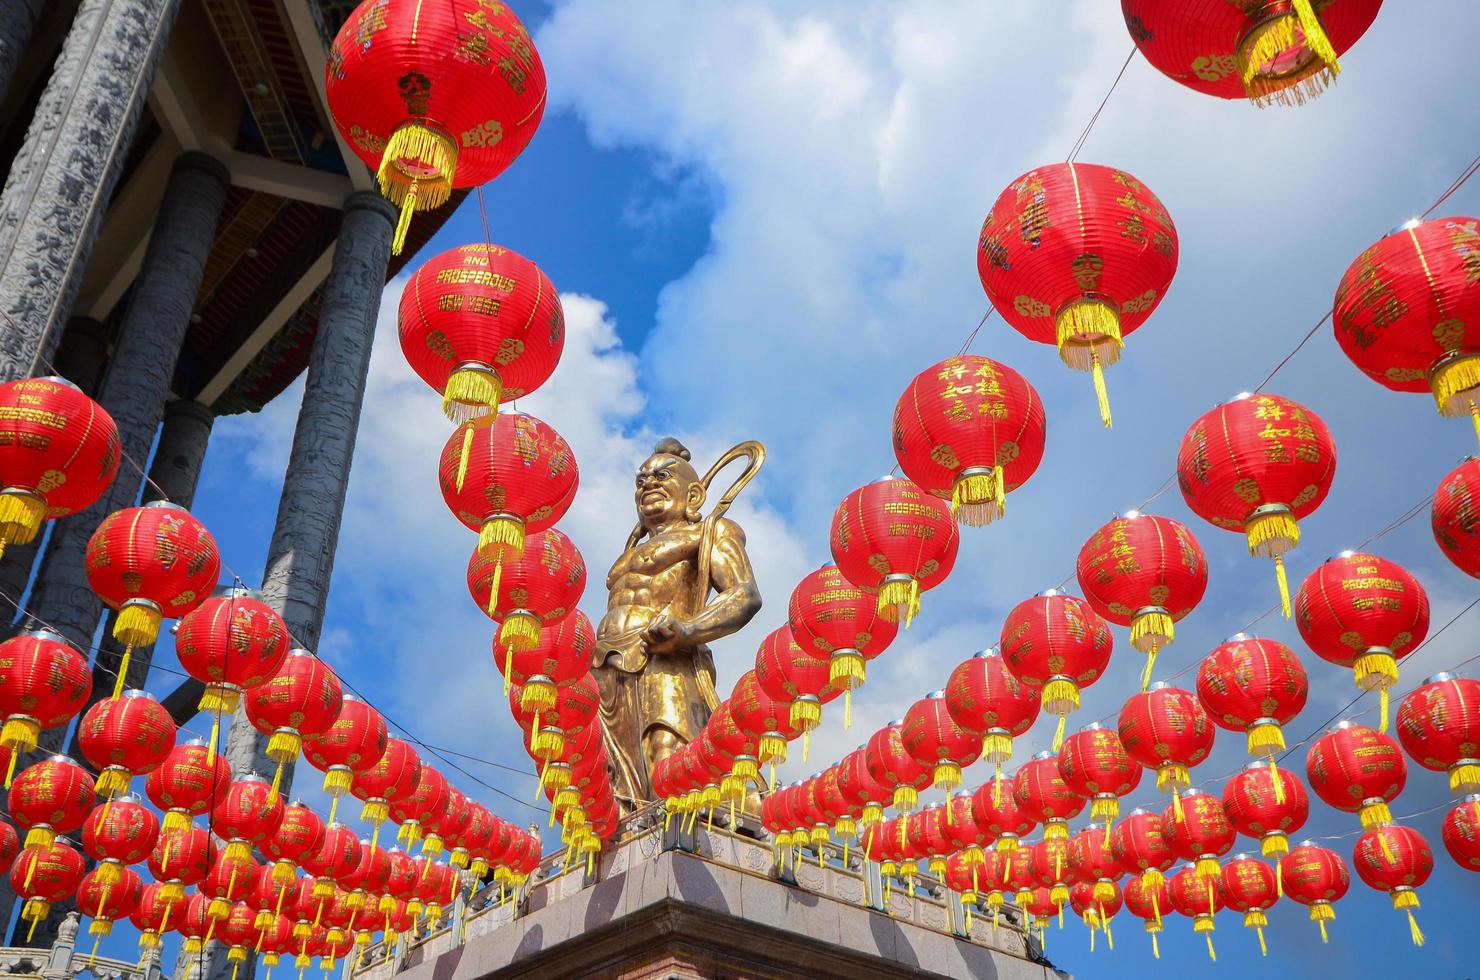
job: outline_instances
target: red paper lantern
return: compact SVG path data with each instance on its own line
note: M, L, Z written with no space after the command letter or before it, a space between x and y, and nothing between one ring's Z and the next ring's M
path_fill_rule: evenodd
M1006 495L1026 483L1040 465L1044 450L1046 426L1041 396L1025 378L1007 365L978 355L964 354L943 360L915 376L900 397L894 413L892 438L895 454L906 477L928 493L951 502L951 511L959 522L980 528L1003 515Z
M175 928L185 940L181 947L179 956L192 957L199 956L204 946L206 933L216 924L207 914L209 899L204 894L192 894L185 903Z
M988 840L995 839L995 849L1005 854L1011 854L1018 850L1021 839L1031 833L1037 824L1037 819L1018 806L1015 795L1016 782L1015 778L1004 786L995 781L979 786L973 796L973 814L975 822Z
M1094 899L1109 902L1114 898L1118 902L1118 891L1113 884L1123 873L1120 863L1114 858L1104 826L1093 822L1069 839L1067 856L1071 874L1075 880L1091 887Z
M1144 930L1151 938L1154 958L1160 959L1158 934L1163 930L1162 909L1172 910L1170 892L1165 880L1159 877L1151 884L1143 877L1129 880L1124 889L1124 903L1127 910L1144 921Z
M253 910L244 903L238 902L232 906L226 919L218 930L216 937L221 944L227 947L226 960L233 965L234 974L241 964L252 958L251 947L255 944L258 934L253 925L255 914Z
M1030 170L1011 183L996 200L980 231L977 262L982 284L997 314L1030 340L1056 346L1065 365L1093 374L1102 421L1108 429L1112 421L1101 369L1118 361L1125 337L1144 323L1164 296L1177 269L1178 242L1175 227L1160 200L1134 176L1113 167L1079 163L1053 163Z
M20 919L31 924L27 932L28 942L34 933L36 925L47 917L53 904L73 896L84 874L84 856L63 842L31 843L24 849L10 869L9 878L12 889L16 896L25 900Z
M165 813L161 827L163 833L168 834L188 829L192 817L208 813L224 795L230 783L231 768L224 758L214 755L203 741L193 740L176 746L148 776L145 786L146 793L151 802Z
M1440 414L1451 417L1471 416L1480 435L1480 325L1480 288L1473 271L1474 256L1480 247L1480 222L1471 216L1408 222L1362 252L1344 274L1334 298L1332 322L1338 344L1355 365L1372 380L1394 391L1432 392Z
M1147 0L1122 0L1123 15L1135 44L1147 61L1164 75L1196 91L1226 99L1248 99L1258 105L1300 105L1325 89L1340 71L1339 58L1369 29L1383 0L1276 0L1249 5L1226 4L1215 0L1180 0L1171 4Z
M115 866L103 865L83 876L77 888L76 899L78 909L93 920L89 925L88 934L101 938L111 934L113 921L128 918L138 905L143 893L143 881L137 873L129 869L119 869ZM103 867L113 867L117 874L116 878L107 878ZM94 953L98 944L95 940Z
M1229 821L1238 833L1260 841L1262 856L1278 857L1289 852L1288 836L1299 831L1309 817L1309 798L1304 786L1291 772L1277 768L1272 759L1252 761L1226 782L1222 795L1223 807Z
M1436 542L1449 560L1464 573L1472 577L1480 577L1480 515L1475 504L1480 498L1480 459L1469 457L1443 479L1436 490L1431 510L1431 525Z
M837 765L837 786L842 797L858 815L857 821L861 839L868 837L883 819L883 808L892 801L892 789L876 781L868 771L866 747L861 746L843 757Z
M200 710L214 715L212 745L216 742L214 731L219 729L220 716L235 713L241 691L268 682L280 669L292 643L288 628L281 616L256 593L237 585L222 588L182 617L175 631L175 647L182 669L206 686L199 702Z
M1296 621L1303 639L1320 658L1353 670L1356 684L1362 691L1380 691L1380 731L1388 730L1388 689L1399 680L1397 661L1415 651L1426 636L1429 624L1429 602L1424 588L1412 574L1396 563L1371 554L1347 552L1322 564L1306 578L1296 598Z
M813 657L798 645L789 626L783 624L764 638L759 646L755 663L755 678L763 692L775 702L789 704L789 717L791 728L802 733L804 762L809 753L809 733L821 723L823 705L835 699L843 690L830 684L828 664Z
M1203 597L1207 586L1207 563L1200 544L1184 525L1169 518L1132 512L1109 521L1087 540L1077 556L1077 579L1086 599L1099 615L1113 623L1130 628L1130 643L1149 657L1142 675L1142 691L1148 687L1158 651L1174 642L1174 624L1187 616Z
M1227 899L1227 907L1243 914L1244 927L1256 930L1262 955L1268 955L1263 929L1268 923L1267 911L1278 901L1279 893L1275 868L1247 854L1237 854L1222 869L1222 882Z
M1061 915L1062 905L1053 901L1051 888L1045 886L1033 888L1025 907L1027 914L1032 916L1031 927L1037 929L1041 947L1046 939L1046 930L1052 917L1056 912Z
M330 822L336 817L339 798L350 790L354 777L373 768L385 753L388 739L387 725L382 715L373 707L350 693L342 696L337 718L325 732L304 735L302 750L305 758L317 769L325 773L322 790L331 797Z
M1178 482L1189 509L1214 526L1245 534L1250 554L1274 559L1284 616L1291 615L1283 555L1299 543L1299 520L1314 512L1330 490L1336 464L1336 447L1323 421L1305 406L1276 394L1241 395L1201 416L1184 435L1178 454Z
M0 821L0 874L8 870L21 848L19 836L15 828L11 824Z
M1416 889L1422 886L1432 873L1434 862L1432 850L1421 834L1405 826L1390 824L1367 830L1358 838L1353 854L1353 865L1359 878L1369 887L1390 895L1394 909L1405 912L1409 921L1411 938L1414 946L1422 946L1425 940L1412 911L1420 907Z
M1040 693L1042 708L1059 718L1053 742L1055 751L1062 744L1067 716L1080 706L1080 690L1098 680L1109 663L1114 641L1108 626L1084 600L1051 589L1017 604L1005 617L1000 640L1002 655L1007 666L1021 684Z
M578 735L598 718L600 694L593 676L589 671L575 683L558 690L555 707L547 712L519 708L523 701L522 690L518 685L511 688L509 699L510 709L515 721L526 732L531 734L529 747L534 758L545 762L558 758L564 753L567 739Z
M1122 907L1123 901L1119 886L1114 882L1093 883L1079 882L1070 888L1070 906L1090 931L1091 949L1093 953L1096 932L1101 930L1105 932L1109 949L1113 951L1114 947L1110 923Z
M1115 731L1103 727L1098 723L1093 723L1063 740L1058 759L1061 776L1069 789L1078 795L1090 800L1090 820L1105 825L1107 842L1110 835L1111 826L1119 814L1119 799L1133 792L1140 783L1142 769L1125 752Z
M1074 792L1065 782L1062 776L1057 755L1048 750L1036 754L1017 771L1014 778L1013 794L1016 805L1025 815L1043 826L1045 840L1060 840L1068 838L1068 821L1078 815L1088 802L1086 798Z
M1245 732L1249 755L1266 755L1271 759L1286 747L1282 726L1293 720L1305 707L1310 689L1307 675L1296 654L1288 647L1278 641L1237 634L1210 652L1200 665L1197 677L1197 694L1208 715L1218 726L1230 731Z
M979 738L958 726L948 710L943 691L935 691L915 703L907 710L901 730L901 742L914 761L931 769L933 785L948 794L963 782L962 769L976 760L980 745Z
M864 753L865 764L871 779L892 792L892 806L904 816L899 828L902 835L907 831L909 814L918 807L918 793L931 784L932 769L916 761L903 744L903 720L893 720L873 734L867 742Z
M161 897L164 886L158 883L150 883L143 886L138 903L129 917L131 924L140 931L138 943L141 949L148 950L157 949L161 944L161 934L167 929L169 916L172 906L162 901Z
M413 212L434 209L447 201L454 187L476 187L499 176L525 148L539 125L547 99L544 69L526 28L505 4L490 6L471 0L451 0L428 7L410 0L390 0L357 8L344 22L331 44L326 69L326 95L340 138L376 173L382 193L402 210L392 249L399 255Z
M317 922L330 901L334 899L341 879L351 878L359 865L361 856L361 844L353 831L341 824L331 824L326 828L323 842L317 851L304 864L304 868L314 879L310 895L315 906L314 917Z
M1358 814L1365 831L1390 824L1392 819L1388 804L1400 794L1406 783L1406 761L1395 740L1373 729L1343 721L1312 744L1307 756L1307 777L1312 789L1327 805L1344 812Z
M390 803L406 799L414 792L420 776L421 762L417 751L401 739L390 737L380 760L372 768L354 774L351 790L354 796L364 802L360 818L373 826L372 850L378 840L379 830L388 817Z
M124 796L94 807L84 822L82 829L82 846L87 855L99 864L94 872L105 883L120 880L125 866L144 862L156 846L159 832L159 819L134 796Z
M1216 953L1213 945L1214 919L1216 912L1226 907L1226 896L1220 873L1209 877L1201 876L1193 866L1187 865L1169 878L1168 885L1169 897L1176 912L1194 920L1194 932L1205 936L1210 959L1216 962Z
M10 787L18 755L35 750L40 730L65 724L84 708L92 692L92 674L85 659L57 633L45 629L24 633L0 643L0 717L4 717L4 726L0 733L0 745L9 750L5 786Z
M235 863L250 855L253 847L260 845L279 828L285 809L283 802L272 790L266 779L254 773L246 773L233 781L211 811L211 827L218 836L228 841L225 853L226 860Z
M84 559L89 585L108 606L119 612L111 635L127 646L118 670L113 697L117 698L122 692L133 647L154 644L163 617L178 618L200 605L210 594L220 573L220 559L215 540L204 526L184 508L167 501L155 501L139 507L125 508L107 515L90 538Z
M908 480L885 478L853 491L844 498L834 514L830 532L831 553L838 568L851 584L869 593L877 593L877 611L887 622L903 621L907 628L919 609L919 594L944 581L954 564L958 547L957 528L947 505Z
M1480 872L1480 794L1470 794L1447 813L1442 826L1442 839L1448 853L1458 866L1470 871Z
M590 670L595 644L595 634L588 617L578 609L572 607L567 615L543 625L533 646L523 650L520 643L506 643L501 657L495 640L494 664L503 674L506 684L516 683L522 686L522 706L526 711L539 707L546 711L554 705L558 691L575 683Z
M1396 731L1403 748L1413 760L1426 769L1449 773L1450 792L1457 795L1480 793L1480 680L1453 677L1445 672L1424 680L1424 684L1405 697L1398 709Z
M479 534L478 551L495 565L489 595L497 597L500 591L497 572L502 562L518 558L523 553L526 536L551 528L567 511L578 485L578 466L569 445L553 428L532 416L514 411L478 417L460 425L445 445L439 461L439 482L445 503L459 521Z
M1310 907L1309 919L1318 925L1323 943L1328 942L1327 923L1335 920L1334 903L1344 897L1349 887L1350 877L1345 861L1336 852L1305 841L1292 850L1280 862L1279 878L1282 882L1284 894L1298 903Z
M1074 883L1068 862L1068 840L1064 838L1047 838L1032 845L1032 866L1035 879L1040 885L1049 889L1051 901L1061 914L1063 905L1070 900L1070 885Z
M0 556L7 545L33 542L45 519L57 519L86 509L102 496L114 479L122 456L115 422L104 409L72 383L58 376L23 379L0 385Z
M1190 692L1158 682L1145 692L1133 694L1122 707L1118 722L1120 740L1127 754L1142 766L1156 771L1158 790L1172 793L1172 808L1177 820L1181 820L1180 791L1191 784L1190 770L1207 758L1214 744L1215 729L1199 701Z
M19 827L26 830L25 847L51 844L58 834L68 834L80 828L93 807L94 799L91 775L66 756L54 755L29 766L16 776L9 790L8 807L10 815Z
M1156 916L1159 922L1161 908L1170 908L1165 896L1165 873L1175 862L1177 857L1166 840L1161 816L1141 809L1136 809L1117 825L1112 832L1111 852L1126 873L1133 876L1138 884L1152 895L1160 895L1160 903Z
M954 721L965 731L981 739L981 757L995 765L996 794L1000 795L1003 766L1012 756L1013 739L1026 733L1039 716L1041 704L1035 693L1017 680L996 648L991 648L966 659L951 672L944 690L946 705Z
M76 738L83 757L100 772L95 783L95 792L107 800L127 792L132 777L146 774L158 767L172 753L178 729L168 710L145 690L127 690L121 698L97 701L83 716L79 723Z
M845 729L851 726L851 694L866 680L866 663L878 656L893 642L898 630L897 622L886 619L879 609L875 599L850 583L836 565L828 564L805 576L794 589L790 598L788 624L795 640L806 653L829 662L829 684L845 691Z
M401 350L415 373L443 396L443 412L455 422L497 411L501 401L516 399L537 390L552 374L564 349L565 321L557 289L539 267L520 254L502 246L474 242L447 250L425 262L412 275L401 295L398 318Z
M274 862L271 873L274 892L292 885L298 868L312 861L323 847L326 835L326 823L301 801L293 801L285 807L277 831L264 841L261 848L264 855Z
M423 821L425 833L422 846L422 855L434 858L447 850L447 842L457 840L471 819L471 811L466 796L455 787L449 786L447 801L441 809L430 812Z
M537 646L543 626L558 623L574 610L585 588L586 572L582 557L569 538L554 527L526 536L522 553L517 557L497 555L489 559L481 549L475 549L469 560L467 579L471 595L488 616L501 625L494 647L503 646L505 685L510 683L510 659L515 649L528 650ZM495 579L502 583L494 589Z
M408 797L390 803L390 817L400 825L396 839L409 848L418 842L423 836L422 820L439 811L448 804L450 787L445 776L438 770L423 761L417 783L413 791Z
M161 901L173 907L184 901L186 888L203 882L219 852L209 831L189 825L185 830L171 833L161 832L146 864L155 880L162 883Z
M1215 877L1220 873L1218 859L1231 851L1236 838L1235 832L1218 797L1191 789L1181 796L1181 813L1177 814L1170 805L1162 814L1163 839L1177 858L1194 864L1197 874L1205 878Z
M229 917L233 904L244 898L256 884L259 873L259 866L249 851L233 852L228 844L228 848L220 852L200 886L200 892L210 900L205 913L210 920L205 937L207 941L214 935L214 931Z
M774 788L776 764L786 762L786 745L802 733L791 722L789 704L771 698L760 685L755 670L745 672L737 682L729 699L732 714L737 725L746 735L757 740L757 762L770 767L768 782Z
M343 698L342 686L337 676L329 666L305 649L295 647L284 661L278 673L265 683L249 690L246 697L246 716L260 733L270 736L265 754L277 764L270 791L271 798L276 800L284 766L298 757L304 736L327 732L337 718Z
M993 837L976 823L974 794L972 790L962 789L952 794L947 804L945 833L952 850L961 852L969 865L979 864L983 859L983 848L992 844ZM829 773L832 773L833 789L836 785L835 769L824 772L823 785L827 786ZM838 802L842 802L839 795Z

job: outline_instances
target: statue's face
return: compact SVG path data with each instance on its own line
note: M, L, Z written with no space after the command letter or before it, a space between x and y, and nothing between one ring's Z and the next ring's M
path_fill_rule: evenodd
M696 472L690 463L677 456L666 454L655 454L646 460L640 467L636 477L635 500L640 520L649 530L679 522L697 520L705 497L704 490Z

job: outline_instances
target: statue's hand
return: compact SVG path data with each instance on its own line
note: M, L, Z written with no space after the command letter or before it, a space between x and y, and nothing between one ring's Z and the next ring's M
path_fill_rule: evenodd
M660 653L669 652L691 645L692 629L687 624L673 619L666 614L661 614L644 630L643 637L646 648L649 653Z

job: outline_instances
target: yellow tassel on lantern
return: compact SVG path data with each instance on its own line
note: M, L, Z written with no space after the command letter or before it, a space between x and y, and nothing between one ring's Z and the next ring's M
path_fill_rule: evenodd
M485 521L480 530L477 550L486 557L490 556L500 559L506 554L515 556L522 555L525 541L525 530L523 521L516 516L507 514L498 514Z
M962 471L953 484L951 508L958 522L974 527L985 526L1005 514L1005 478L1002 466L996 465L992 467L971 467Z
M912 576L891 573L882 584L878 593L877 612L885 620L891 622L903 621L905 628L909 628L920 607L918 581Z
M1420 947L1424 945L1424 938L1412 911L1420 907L1419 898L1415 890L1406 888L1401 890L1394 891L1392 895L1392 903L1395 910L1406 912L1410 928L1411 938L1414 946Z
M502 396L502 383L496 372L488 365L470 361L458 367L449 377L443 391L443 412L450 420L457 423L497 412Z
M1379 799L1375 799L1363 804L1359 811L1359 819L1364 830L1369 831L1389 825L1392 821L1390 809L1386 802ZM1381 840L1386 843L1386 836L1381 834Z
M1391 651L1380 647L1367 648L1353 663L1355 683L1363 691L1379 690L1380 702L1380 715L1379 732L1387 732L1389 725L1389 687L1398 682L1399 676L1396 660Z
M538 643L540 632L540 620L532 613L526 610L515 610L507 615L500 627L497 642L505 645L508 650L518 651L533 649Z
M413 212L433 209L446 202L450 196L458 152L456 141L420 123L408 122L395 129L387 141L377 173L381 194L399 207L400 215L392 242L392 254L401 254Z
M1302 105L1325 89L1340 71L1340 64L1310 0L1291 0L1288 9L1266 17L1246 32L1236 51L1236 65L1247 96L1256 104Z
M1248 549L1251 556L1271 558L1275 561L1277 582L1280 590L1282 612L1285 618L1290 618L1292 614L1290 603L1288 582L1282 556L1288 551L1298 545L1300 537L1299 525L1289 508L1280 504L1262 505L1247 520L1245 526Z
M27 491L8 490L0 494L0 555L3 555L5 544L25 544L34 540L46 516L46 503L38 496Z
M844 730L851 728L851 701L853 691L862 686L866 679L866 661L856 649L841 648L833 651L829 666L829 685L835 689L840 688L844 691Z
M1069 304L1056 314L1056 341L1061 360L1072 369L1091 372L1100 416L1106 429L1112 424L1107 392L1102 369L1117 362L1123 347L1119 310L1099 300L1083 299Z

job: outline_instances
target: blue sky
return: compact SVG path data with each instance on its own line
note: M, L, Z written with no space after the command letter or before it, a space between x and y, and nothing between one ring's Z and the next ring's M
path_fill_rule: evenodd
M733 513L746 529L766 606L749 629L715 647L724 691L746 667L760 638L781 621L792 584L827 557L827 519L840 496L893 466L887 433L894 400L912 375L956 350L987 308L975 271L975 234L998 191L1030 166L1063 158L1132 46L1114 4L1078 0L1045 14L1035 5L758 0L731 3L573 0L528 14L551 81L551 110L525 157L483 194L493 240L538 261L565 294L570 340L555 380L519 406L548 420L574 445L583 491L562 526L583 550L591 576L584 607L600 614L603 574L630 528L630 474L658 434L679 434L703 462L745 437L764 440L771 460ZM1044 465L991 528L965 531L958 565L911 629L871 670L848 733L831 713L814 741L812 768L839 755L942 681L957 661L996 639L1006 609L1069 576L1080 543L1107 518L1148 498L1172 472L1181 433L1206 408L1260 382L1326 310L1341 273L1360 250L1431 202L1476 154L1480 106L1454 67L1468 62L1480 14L1463 0L1430 0L1422 14L1392 2L1350 55L1337 88L1297 111L1204 99L1134 60L1079 159L1127 168L1160 195L1180 231L1182 264L1166 299L1108 375L1116 428L1100 428L1089 381L994 319L971 348L1023 371L1045 397L1050 432ZM435 487L435 458L449 432L434 395L408 372L394 340L395 282L387 289L321 652L355 685L430 744L529 771L490 663L489 626L467 598L462 575L472 540L446 511ZM1234 914L1220 915L1216 967L1185 923L1172 922L1158 964L1128 913L1118 921L1116 952L1093 954L1077 924L1049 940L1054 960L1081 977L1284 968L1306 975L1464 975L1467 929L1480 884L1441 853L1438 811L1411 820L1439 852L1419 916L1430 942L1417 952L1388 900L1354 881L1326 948L1295 905L1272 910L1267 962ZM1323 327L1269 386L1310 406L1328 422L1340 451L1335 487L1289 562L1295 584L1328 555L1361 542L1424 498L1475 441L1467 424L1438 419L1425 396L1391 394L1360 377ZM195 509L218 535L228 564L252 584L260 578L301 385L258 415L219 421ZM1147 509L1186 521L1208 551L1212 585L1157 669L1165 678L1265 612L1274 598L1270 568L1246 557L1241 540L1193 518L1174 489ZM1436 630L1475 598L1475 584L1443 560L1421 515L1371 545L1416 573L1430 591ZM1292 625L1274 615L1255 627L1300 652L1313 681L1310 707L1288 730L1298 740L1352 697L1350 675L1307 652ZM533 790L533 777L454 757L453 781L511 819L530 819ZM1404 664L1402 689L1475 654L1473 613ZM1113 665L1071 724L1114 715L1141 665L1119 630ZM1444 803L1445 779L1414 767L1394 812L1403 817ZM432 251L484 237L477 202L470 199L432 244ZM1243 763L1241 739L1224 736L1194 781L1221 777ZM1315 802L1307 836L1345 835L1357 822ZM1480 211L1480 185L1467 185L1438 215ZM1048 743L1045 724L1019 743L1020 759ZM1161 806L1150 779L1132 802ZM176 679L156 671L150 687L166 692ZM1349 856L1353 836L1329 844Z

